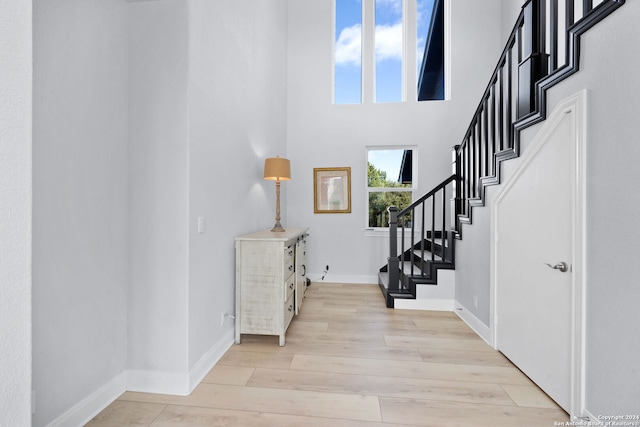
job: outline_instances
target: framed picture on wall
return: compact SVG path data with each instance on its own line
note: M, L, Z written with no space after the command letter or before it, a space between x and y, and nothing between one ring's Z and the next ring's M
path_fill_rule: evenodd
M338 167L336 168L314 168L314 213L351 213L350 171L351 173L351 167Z

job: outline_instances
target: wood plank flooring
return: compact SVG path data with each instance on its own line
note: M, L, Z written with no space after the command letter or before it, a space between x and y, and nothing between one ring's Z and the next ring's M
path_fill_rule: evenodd
M173 426L338 426L353 427L376 426L458 426L519 426L528 427L549 426L569 420L568 415L505 358L486 344L453 313L387 309L377 285L353 285L314 283L308 290L299 316L294 319L287 333L285 347L279 347L277 337L243 336L242 343L231 348L190 396L184 397L127 392L86 425L91 427L134 426L168 427Z

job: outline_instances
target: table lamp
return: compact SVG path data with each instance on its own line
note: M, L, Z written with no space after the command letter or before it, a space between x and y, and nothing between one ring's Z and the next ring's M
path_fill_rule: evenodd
M264 180L276 180L276 223L271 231L274 232L281 232L285 231L280 222L280 180L291 180L290 166L290 162L288 159L277 157L265 159L264 174Z

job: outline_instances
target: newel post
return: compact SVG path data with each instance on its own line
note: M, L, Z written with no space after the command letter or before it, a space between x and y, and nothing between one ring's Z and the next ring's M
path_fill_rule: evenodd
M520 61L518 65L518 89L517 118L519 119L537 110L536 93L536 83L548 74L548 55L545 51L546 16L544 0L531 0L523 6L523 15L524 19L521 36L521 50L519 55Z
M388 277L389 281L388 286L388 293L399 291L399 261L397 249L397 232L398 216L397 218L398 208L394 206L390 206L388 209L389 215L389 246L388 269Z

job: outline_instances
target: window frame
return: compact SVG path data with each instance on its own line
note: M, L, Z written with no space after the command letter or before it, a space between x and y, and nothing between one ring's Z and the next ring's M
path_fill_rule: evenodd
M365 146L365 204L364 217L365 231L367 235L381 235L388 234L389 230L389 226L383 227L373 227L369 226L369 197L371 193L390 192L407 192L411 193L411 203L413 203L419 195L418 180L418 145L383 145L381 146ZM387 150L412 150L412 183L411 187L369 187L368 182L368 177L369 151L384 151Z
M451 60L450 51L450 0L435 0L442 5L441 15L443 30L441 47L443 51L441 68L442 88L439 96L420 100L425 76L425 69L422 63L418 64L418 43L417 0L402 0L403 51L402 60L402 74L401 78L402 94L400 101L378 101L376 94L376 77L375 40L376 36L375 7L375 0L362 0L361 31L360 36L361 50L360 75L360 103L344 102L336 103L336 68L337 14L336 0L332 0L333 20L332 24L331 81L331 105L395 104L400 103L442 102L450 99L450 64Z
M363 82L364 63L363 59L364 39L364 0L361 5L360 20L360 62L358 71L359 75L359 102L337 102L337 80L336 73L337 75L336 51L338 38L337 29L338 20L337 16L338 10L336 2L339 0L332 0L332 18L333 22L331 62L332 66L331 77L331 105L362 105L364 102L364 95L363 91L364 87Z

